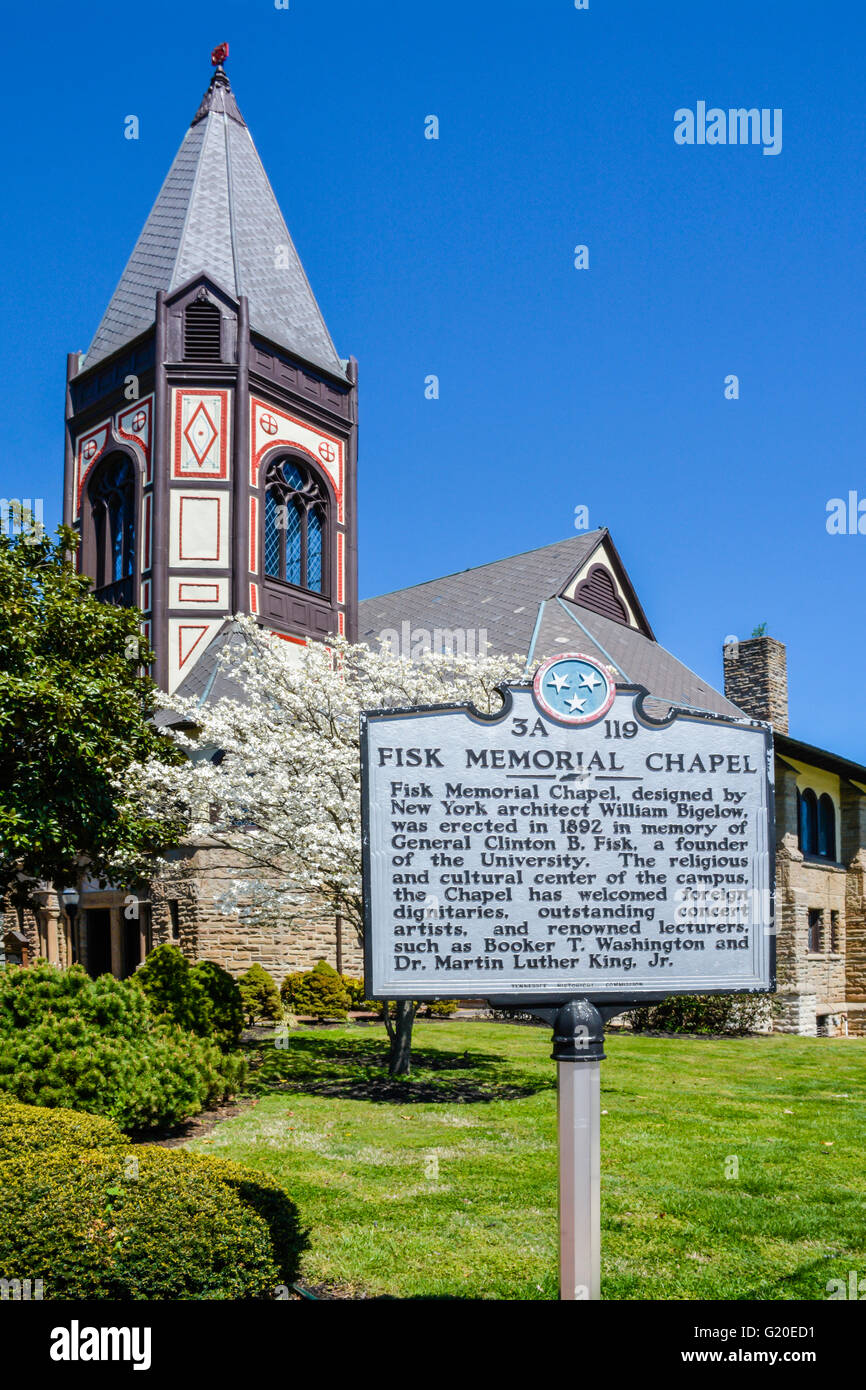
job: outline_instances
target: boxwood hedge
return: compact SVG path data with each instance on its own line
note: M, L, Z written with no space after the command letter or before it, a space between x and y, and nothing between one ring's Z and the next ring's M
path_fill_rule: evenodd
M0 1279L42 1279L44 1299L271 1299L297 1276L300 1256L306 1243L294 1203L276 1184L229 1161L150 1146L129 1146L109 1122L84 1115L20 1106L7 1100L0 1103Z

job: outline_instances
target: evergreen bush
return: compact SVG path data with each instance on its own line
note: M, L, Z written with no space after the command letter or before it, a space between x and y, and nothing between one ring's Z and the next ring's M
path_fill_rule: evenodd
M297 1278L300 1256L306 1244L295 1205L273 1181L224 1160L147 1146L123 1149L116 1133L103 1132L104 1147L90 1117L81 1115L77 1123L67 1112L36 1110L3 1102L0 1106L0 1143L8 1120L22 1141L18 1150L0 1149L0 1279L42 1278L44 1299L142 1300L147 1299L271 1299L277 1288ZM56 1143L49 1143L52 1122Z
M249 1027L260 1020L279 1021L282 1017L282 1005L279 991L273 978L260 964L255 963L240 977L238 982L243 1004L244 1017Z
M726 1034L735 1036L768 1029L773 1013L773 1004L766 995L741 993L728 995L673 995L660 1003L644 1005L631 1010L625 1017L634 1032L646 1031L713 1035Z
M430 1017L448 1017L454 1014L456 1010L460 1007L460 1001L455 999L448 1000L443 999L430 1001L427 1007Z
M119 981L106 974L93 981L78 965L65 971L44 962L29 968L9 967L0 969L0 1091L28 1104L70 1108L110 1117L126 1130L145 1130L173 1124L224 1098L242 1083L246 1066L240 1054L224 1055L216 1045L153 1016L147 994L131 981Z
M208 1030L208 998L187 959L179 947L171 943L163 943L152 950L135 973L134 980L149 998L153 1015L167 1019L182 1028L203 1036Z
M243 999L239 984L230 973L214 962L206 960L195 963L190 969L191 978L200 991L204 999L207 1022L207 1035L225 1052L238 1048L244 1023Z
M73 1110L26 1105L14 1100L8 1094L0 1093L0 1161L24 1153L36 1153L52 1148L62 1148L68 1153L93 1149L120 1150L128 1147L128 1141L115 1122L107 1118Z
M349 996L351 1009L361 1009L365 1007L364 984L363 979L346 975L342 975L342 979L344 987Z
M324 960L320 960L311 971L296 973L286 977L281 988L281 996L285 1005L294 1013L321 1019L345 1019L352 1001L342 976Z

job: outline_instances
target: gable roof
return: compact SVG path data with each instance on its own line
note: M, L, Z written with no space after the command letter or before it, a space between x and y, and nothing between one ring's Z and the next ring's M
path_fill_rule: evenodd
M383 629L400 631L403 622L429 629L485 629L490 649L504 654L529 651L540 603L564 586L594 552L604 532L596 530L504 559L359 602L359 636L362 641L375 640Z
M222 68L218 68L175 158L107 308L83 364L85 370L139 335L154 322L156 291L172 292L200 273L205 273L236 301L241 294L248 296L251 329L315 366L344 378L346 374L329 334L260 159Z
M624 683L644 685L654 698L647 708L656 715L665 714L672 704L741 718L743 712L656 642L636 595L605 528L359 603L359 637L370 645L380 642L384 632L395 632L404 647L402 632L420 628L431 634L459 631L485 632L488 653L525 656L528 667L562 651L579 650L598 657L618 670ZM633 613L635 625L622 624L565 596L574 591L574 578L596 559L609 564Z

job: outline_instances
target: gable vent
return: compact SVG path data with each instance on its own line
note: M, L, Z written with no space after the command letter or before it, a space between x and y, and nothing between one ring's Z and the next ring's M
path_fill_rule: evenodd
M221 313L218 307L206 301L197 301L188 305L185 312L184 327L184 360L194 362L212 362L221 360Z
M628 612L617 594L613 579L608 570L600 564L592 566L587 576L578 586L574 596L574 602L583 607L624 625L628 625Z

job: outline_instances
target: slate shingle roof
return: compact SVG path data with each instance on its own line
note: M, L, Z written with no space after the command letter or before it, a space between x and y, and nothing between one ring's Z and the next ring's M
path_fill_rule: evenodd
M624 682L644 685L656 699L648 705L648 711L660 717L674 704L737 717L743 712L651 638L562 597L569 580L598 547L606 532L597 530L531 551L361 602L359 606L359 639L376 646L384 629L401 633L402 623L434 633L435 629L486 630L489 652L508 655L519 652L532 667L558 652L577 649L600 657L618 669Z
M245 701L244 689L232 678L231 671L221 667L221 655L226 646L245 647L249 645L242 628L234 620L228 620L216 634L196 664L178 687L176 693L184 697L198 698L200 703L215 703L224 698Z
M359 606L359 638L366 643L373 643L383 629L401 630L401 623L408 621L412 627L473 630L486 629L490 651L506 654L529 652L541 601L558 591L595 549L603 533L595 530L537 549L361 602Z
M329 334L256 149L224 74L218 70L168 173L87 354L84 366L91 366L146 330L154 322L156 290L172 292L203 271L233 297L248 295L251 328L315 366L345 378L345 372Z

